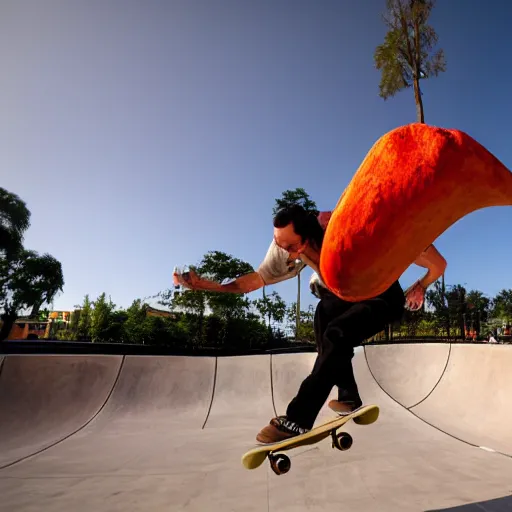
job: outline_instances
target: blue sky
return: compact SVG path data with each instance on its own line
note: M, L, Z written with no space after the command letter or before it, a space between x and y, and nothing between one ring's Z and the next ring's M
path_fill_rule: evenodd
M27 248L54 255L63 265L65 288L53 303L56 309L73 308L88 293L92 299L105 291L118 306L127 307L136 298L152 295L171 286L173 265L197 263L208 250L221 250L258 266L272 238L272 206L283 190L304 187L322 210L331 210L375 140L394 127L416 121L412 89L384 102L378 95L379 73L374 67L373 53L387 31L381 19L386 0L321 1L281 0L255 2L247 0L103 1L4 1L0 10L0 185L24 198L33 216L25 241ZM430 17L448 61L447 73L422 83L427 123L466 131L512 168L510 81L509 56L512 3L479 0L439 2ZM512 209L501 207L474 212L454 225L435 242L447 260L446 283L460 283L492 295L512 285L510 268ZM295 299L296 280L273 286L287 302ZM414 266L400 280L405 288L423 272ZM316 302L305 287L302 297L304 307Z

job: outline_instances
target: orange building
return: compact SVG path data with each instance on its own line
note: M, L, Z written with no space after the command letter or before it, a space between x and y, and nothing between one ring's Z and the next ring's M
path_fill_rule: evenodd
M177 317L176 313L164 310L157 309L150 306L148 306L146 312L146 316L154 316L177 319Z
M52 311L48 313L44 312L40 313L39 318L21 317L16 320L6 340L17 340L50 339L52 334L57 330L66 329L70 321L72 312L70 311Z

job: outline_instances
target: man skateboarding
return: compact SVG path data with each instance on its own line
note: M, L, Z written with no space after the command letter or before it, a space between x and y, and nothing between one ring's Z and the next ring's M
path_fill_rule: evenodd
M249 293L267 285L274 284L296 276L308 265L317 273L311 284L320 300L317 306L314 321L314 328L318 354L312 372L304 379L296 395L288 406L285 415L274 418L258 433L256 440L261 443L274 443L305 433L312 429L317 416L334 386L338 387L338 400L329 401L329 408L340 414L347 414L362 406L352 367L354 347L383 330L387 324L397 321L402 317L405 306L413 310L421 307L427 287L442 275L446 267L446 261L432 245L419 255L414 263L428 269L427 273L404 293L397 280L383 293L373 298L354 303L342 300L328 290L322 282L318 268L324 234L331 212L322 212L318 216L308 212L299 205L293 205L280 210L274 217L274 237L263 261L255 272L248 273L227 284L221 284L202 278L192 271L182 275L174 275L175 281L187 288L215 292Z

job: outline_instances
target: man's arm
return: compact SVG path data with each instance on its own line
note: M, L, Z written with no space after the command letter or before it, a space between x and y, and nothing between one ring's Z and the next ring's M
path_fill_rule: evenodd
M432 244L426 250L422 252L414 262L416 265L427 268L427 274L417 281L409 288L405 291L406 301L406 309L413 311L418 310L424 302L427 288L443 274L447 265L446 261Z
M216 285L212 291L234 293L239 293L243 294L252 292L263 287L265 284L261 276L258 272L252 272L241 276L226 284L214 283L212 284Z
M194 290L217 292L238 293L243 294L252 292L264 286L265 284L264 280L258 272L252 272L241 276L226 284L223 284L200 277L194 272L192 271L181 275L177 277L184 287Z
M415 264L422 267L427 268L427 272L424 277L419 280L419 284L426 290L430 285L443 275L447 266L447 262L434 246L435 245L430 245L425 251L420 254L418 258L414 262Z

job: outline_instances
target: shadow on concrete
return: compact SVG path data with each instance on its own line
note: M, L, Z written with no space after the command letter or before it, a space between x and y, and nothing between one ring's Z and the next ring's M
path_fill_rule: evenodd
M465 505L441 509L431 509L424 512L512 512L512 496L507 496L482 502L477 502Z

